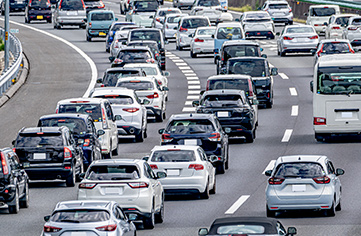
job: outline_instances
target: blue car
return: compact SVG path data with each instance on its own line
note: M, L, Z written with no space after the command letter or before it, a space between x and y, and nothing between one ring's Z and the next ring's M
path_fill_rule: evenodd
M110 25L111 27L112 23L118 20L115 16L113 11L109 10L93 10L88 13L87 17L86 36L86 40L90 42L92 38L97 37L101 37L105 38L107 35L109 31Z
M122 27L126 25L134 25L135 27L135 23L131 22L113 22L106 37L106 52L110 52L110 47L113 41L116 30L117 31Z

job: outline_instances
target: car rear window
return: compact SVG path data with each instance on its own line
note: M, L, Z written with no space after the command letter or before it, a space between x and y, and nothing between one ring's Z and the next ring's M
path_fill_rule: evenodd
M126 51L120 51L118 54L117 58L118 58L124 61L142 60L146 60L150 58L152 58L150 53L148 52L150 51L140 50L132 50Z
M355 18L357 19L353 19L351 25L361 25L361 18Z
M177 134L187 134L206 133L211 133L215 131L215 129L211 121L207 119L193 119L191 120L173 120L169 125L167 129L170 133Z
M313 33L315 32L313 28L311 27L291 27L293 28L288 28L286 32L287 33Z
M243 37L241 33L242 31L240 27L222 27L218 28L216 36L217 39L242 39L242 37Z
M128 28L126 27L130 27L130 29L137 28L137 26L135 26L131 23L130 22L128 23L124 22L123 24L123 22L120 24L114 24L111 28L110 30L113 31L123 30L127 30ZM126 25L130 25L130 26L126 26ZM131 26L132 24L134 26Z
M216 80L209 80L208 86L208 90L223 89L231 89L244 90L246 93L246 95L249 91L249 84L248 79L227 79L221 80L223 79L218 79Z
M78 210L56 211L51 217L49 221L56 222L80 223L95 222L106 221L110 220L110 215L107 211L103 210L80 209Z
M99 96L94 96L92 97L99 98L104 98L108 100L111 104L120 105L130 105L134 103L133 98L129 96L123 95L97 95Z
M242 99L240 95L209 95L202 99L201 104L202 105L206 107L237 107L242 106L244 105Z
M346 53L350 52L350 47L348 43L344 42L331 42L329 43L324 43L322 49L322 53L331 54L342 53Z
M180 21L181 17L182 16L171 16L173 17L168 17L167 20L168 23L178 23Z
M68 127L73 134L81 134L86 133L87 129L87 127L85 122L83 119L69 118L50 118L48 119L43 119L39 121L39 125L37 126L44 127L59 127L64 126Z
M144 12L155 11L158 9L158 5L157 1L136 1L138 2L134 2L134 11L140 12Z
M47 0L33 0L29 3L29 7L43 8L47 8L50 7L50 2Z
M213 28L209 28L211 29L200 29L197 31L197 35L213 35L215 33L215 29Z
M63 104L59 106L58 113L77 113L90 115L94 121L95 122L101 122L102 120L101 108L100 104L80 103L72 103L70 104Z
M94 21L109 21L113 20L113 14L111 13L93 13L91 16L91 20Z
M262 60L241 61L234 60L230 60L228 61L229 65L229 73L232 74L244 74L249 75L253 77L263 77L267 76L267 74L265 68L265 62Z
M148 30L144 31L131 31L130 34L130 41L141 40L152 40L158 42L162 41L161 40L161 36L159 31L153 31Z
M209 26L209 23L207 19L205 18L192 18L190 19L185 19L182 24L182 27L188 29L194 29L200 27Z
M160 150L158 151L154 151L151 158L151 161L156 162L189 162L196 161L196 158L193 150Z
M60 9L65 10L84 10L84 5L82 0L62 0L60 4Z
M260 56L259 53L258 46L246 45L244 46L230 46L224 47L223 51L224 53L224 60L226 60L226 61L230 58L236 57L253 56L257 57Z
M87 6L94 7L102 7L105 5L101 2L103 1L97 0L84 0L84 4Z
M118 87L124 87L129 89L138 90L153 90L154 88L153 83L145 81L133 80L135 81L123 81L118 83L117 86Z
M199 0L197 6L211 7L212 6L219 6L220 4L221 3L217 0Z
M92 166L91 166L89 170L88 170L85 178L89 180L117 180L134 179L138 179L139 177L139 171L137 167L133 165L94 165Z
M347 16L343 17L338 17L335 22L337 24L342 25L347 24L349 19L351 16Z
M310 12L310 16L317 16L321 17L324 16L330 16L336 14L336 10L333 8L325 7L323 8L311 8Z
M284 4L280 3L278 4L269 4L269 8L272 9L288 9L288 4Z
M103 84L107 86L113 87L117 85L116 84L119 78L131 77L136 76L142 76L140 72L138 71L126 71L127 70L123 71L109 72L104 76L103 80Z
M159 16L163 17L169 14L178 13L180 13L179 10L175 10L167 9L169 10L165 10L159 11Z
M250 225L242 224L238 224L236 225L227 225L218 227L217 232L217 234L227 235L234 234L250 235L255 234L261 234L265 233L265 227L261 225Z
M63 141L61 133L46 133L41 132L37 133L20 133L16 141L15 147L36 147L57 146L63 146Z
M283 163L277 166L274 177L277 178L309 178L320 177L325 175L325 173L321 165L317 163L301 162L298 162L294 163Z
M137 68L141 69L145 72L147 76L154 75L158 75L158 72L156 68L150 67L141 67L143 68L138 67L134 67L132 68Z

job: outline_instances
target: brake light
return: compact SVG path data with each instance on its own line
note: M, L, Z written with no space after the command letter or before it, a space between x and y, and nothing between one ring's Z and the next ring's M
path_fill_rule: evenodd
M113 225L109 225L98 227L96 227L97 230L102 231L115 231L117 227L117 225L115 224L111 224Z
M89 22L89 27L93 26L92 25L92 22Z
M221 141L221 137L220 133L216 132L214 133L212 133L210 137L208 139L211 141Z
M274 178L272 177L268 179L268 183L271 185L279 185L283 183L285 179L283 178Z
M342 29L338 26L333 26L332 29L335 30L339 30Z
M162 134L161 138L161 142L170 142L174 139L170 137L170 134Z
M315 36L309 37L309 39L318 39L318 36L316 34Z
M124 61L118 58L117 58L113 61L115 64L122 63Z
M189 30L185 28L184 28L181 26L179 30L181 32L185 32Z
M326 118L318 117L314 117L314 125L326 125Z
M350 44L348 44L349 49L351 53L355 53L356 52L352 49Z
M102 116L103 122L102 120L103 124L103 129L108 129L108 125L106 119L104 108L102 108Z
M79 183L79 188L82 189L92 189L98 184L94 183L81 183L80 185Z
M68 160L72 158L72 154L71 150L67 147L64 147L64 160Z
M156 18L156 21L160 22L160 18L158 18L160 17Z
M202 39L197 38L193 41L196 42L204 42L204 40Z
M156 61L152 58L148 59L145 61L148 63L151 62L149 63L154 63Z
M123 108L123 112L124 111L132 113L136 112L140 109L138 108Z
M146 96L146 97L150 99L159 98L159 94L156 92L154 92L154 94Z
M289 13L293 12L292 11L292 8L290 6L289 8Z
M292 37L284 36L283 39L286 40L293 40L293 38Z
M358 27L349 26L347 29L347 30L354 31L358 29Z
M12 150L15 154L16 152L16 148L13 148Z
M201 164L190 164L188 168L189 169L195 169L196 171L199 170L203 170L204 168L205 167Z
M156 165L153 164L149 166L153 169L158 169L157 165Z
M330 183L331 178L330 180L330 178L326 176L321 176L323 177L316 177L312 179L316 182L314 183L321 184L326 184Z
M6 163L5 157L3 152L1 152L1 163L3 171L4 176L5 175L9 174L9 170Z
M128 185L132 188L148 188L148 184L144 182L137 182L135 183L128 183Z
M90 144L90 139L85 139L83 145L84 146L89 146Z
M254 95L253 92L252 86L253 88L251 80L248 81L249 87L249 96L253 96Z
M50 226L45 225L43 229L44 232L58 232L63 229L61 228Z

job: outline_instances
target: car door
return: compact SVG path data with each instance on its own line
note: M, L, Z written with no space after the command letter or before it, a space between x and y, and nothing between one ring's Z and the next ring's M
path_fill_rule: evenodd
M331 179L332 184L334 185L334 190L336 195L336 199L339 199L341 196L341 184L339 179L337 175L336 177L335 169L332 162L328 160L326 160L326 164L328 173Z
M4 155L7 155L8 157L9 162L12 174L17 180L17 181L19 188L19 194L20 196L24 192L27 180L25 171L22 169L20 169L20 162L18 158L14 153L9 152Z
M149 179L150 183L150 187L152 188L155 201L155 204L154 209L160 209L162 202L162 193L163 191L160 183L158 179L156 179L156 176L152 170L148 163L145 162L144 165L144 172L147 178Z
M134 235L134 231L133 233L132 230L130 223L129 223L127 218L121 209L118 205L115 205L113 208L113 213L114 215L120 230L123 236L132 236Z
M212 164L209 160L206 154L203 149L199 148L198 151L199 157L200 155L201 160L205 166L207 170L208 174L209 182L209 186L213 186L215 179L215 174L214 176L215 169Z
M70 148L73 155L72 155L76 160L76 167L77 167L83 164L82 156L82 149L80 149L80 147L76 145L76 143L72 135L69 131L68 131L64 133L64 135L65 141L64 146L66 146Z
M92 119L91 117L88 117L87 124L87 129L91 136L90 136L92 144L93 144L93 151L94 157L93 155L94 160L100 160L101 158L101 145L98 138L97 132Z
M111 107L109 103L107 102L104 103L104 104L108 121L107 121L109 125L107 125L111 128L111 132L112 138L111 136L112 142L113 147L111 147L111 150L115 149L117 147L118 143L117 127L115 121L112 119L114 119L114 115ZM113 146L116 145L115 147Z

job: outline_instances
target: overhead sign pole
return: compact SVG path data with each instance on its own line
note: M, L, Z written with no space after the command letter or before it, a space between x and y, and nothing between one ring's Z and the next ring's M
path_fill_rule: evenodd
M5 9L5 29L4 42L5 60L4 70L6 70L8 68L9 64L9 0L5 0L5 5L4 3Z

